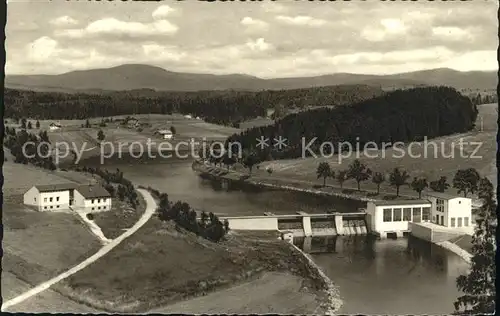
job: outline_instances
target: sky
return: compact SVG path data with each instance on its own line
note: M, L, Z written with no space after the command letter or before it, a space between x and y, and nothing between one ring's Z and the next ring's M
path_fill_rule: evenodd
M226 74L246 74L265 78L311 76L341 72L375 74L387 74L445 67L463 71L498 69L496 51L498 46L497 25L497 3L491 0L475 0L471 2L427 2L383 2L376 0L344 2L272 1L248 2L226 2L174 1L150 2L37 0L9 0L7 10L6 43L7 57L6 74L57 74L75 70L111 67L128 63L152 65L179 72Z

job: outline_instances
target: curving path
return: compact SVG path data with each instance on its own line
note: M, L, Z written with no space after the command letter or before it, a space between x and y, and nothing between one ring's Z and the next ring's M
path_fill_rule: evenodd
M104 246L97 252L79 264L57 276L39 285L16 297L5 302L2 306L2 311L4 311L8 308L22 302L31 297L38 294L43 291L46 290L58 282L78 272L105 255L118 245L125 239L132 235L148 221L154 213L157 207L157 204L149 192L143 189L137 189L143 196L146 202L147 207L144 213L138 221L134 225L121 235Z

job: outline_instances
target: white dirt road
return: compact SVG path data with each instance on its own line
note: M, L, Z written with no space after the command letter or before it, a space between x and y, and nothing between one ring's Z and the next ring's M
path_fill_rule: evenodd
M31 297L40 293L50 288L51 286L83 269L105 255L127 238L133 234L147 222L155 212L157 206L155 201L149 192L143 189L137 189L144 197L147 206L144 213L134 226L133 226L121 235L104 246L96 253L79 264L59 275L31 289L26 292L7 301L2 306L2 311L5 312L8 308L20 303Z

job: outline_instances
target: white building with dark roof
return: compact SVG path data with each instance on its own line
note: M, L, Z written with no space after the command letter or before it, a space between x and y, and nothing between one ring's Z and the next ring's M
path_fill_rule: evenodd
M31 188L24 194L23 199L25 205L33 206L40 211L47 211L68 210L72 203L70 194L78 185L74 183L61 183L63 184L36 185Z
M62 125L59 123L51 123L49 126L49 130L51 130L52 131L61 129Z
M76 209L94 212L111 210L112 202L111 196L105 188L99 185L81 185L74 183L61 183L63 184L40 185L36 185L31 188L24 194L23 199L24 204L34 207L39 211L67 211L71 209Z
M85 209L86 211L97 212L110 210L112 205L112 201L111 196L107 190L103 187L99 185L81 185L75 189L74 194L74 203L75 207L81 209Z

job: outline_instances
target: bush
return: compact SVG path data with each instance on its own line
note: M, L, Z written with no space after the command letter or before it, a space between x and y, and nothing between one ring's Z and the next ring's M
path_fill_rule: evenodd
M92 220L94 220L94 215L91 213L87 213L89 214L86 214L87 219Z

